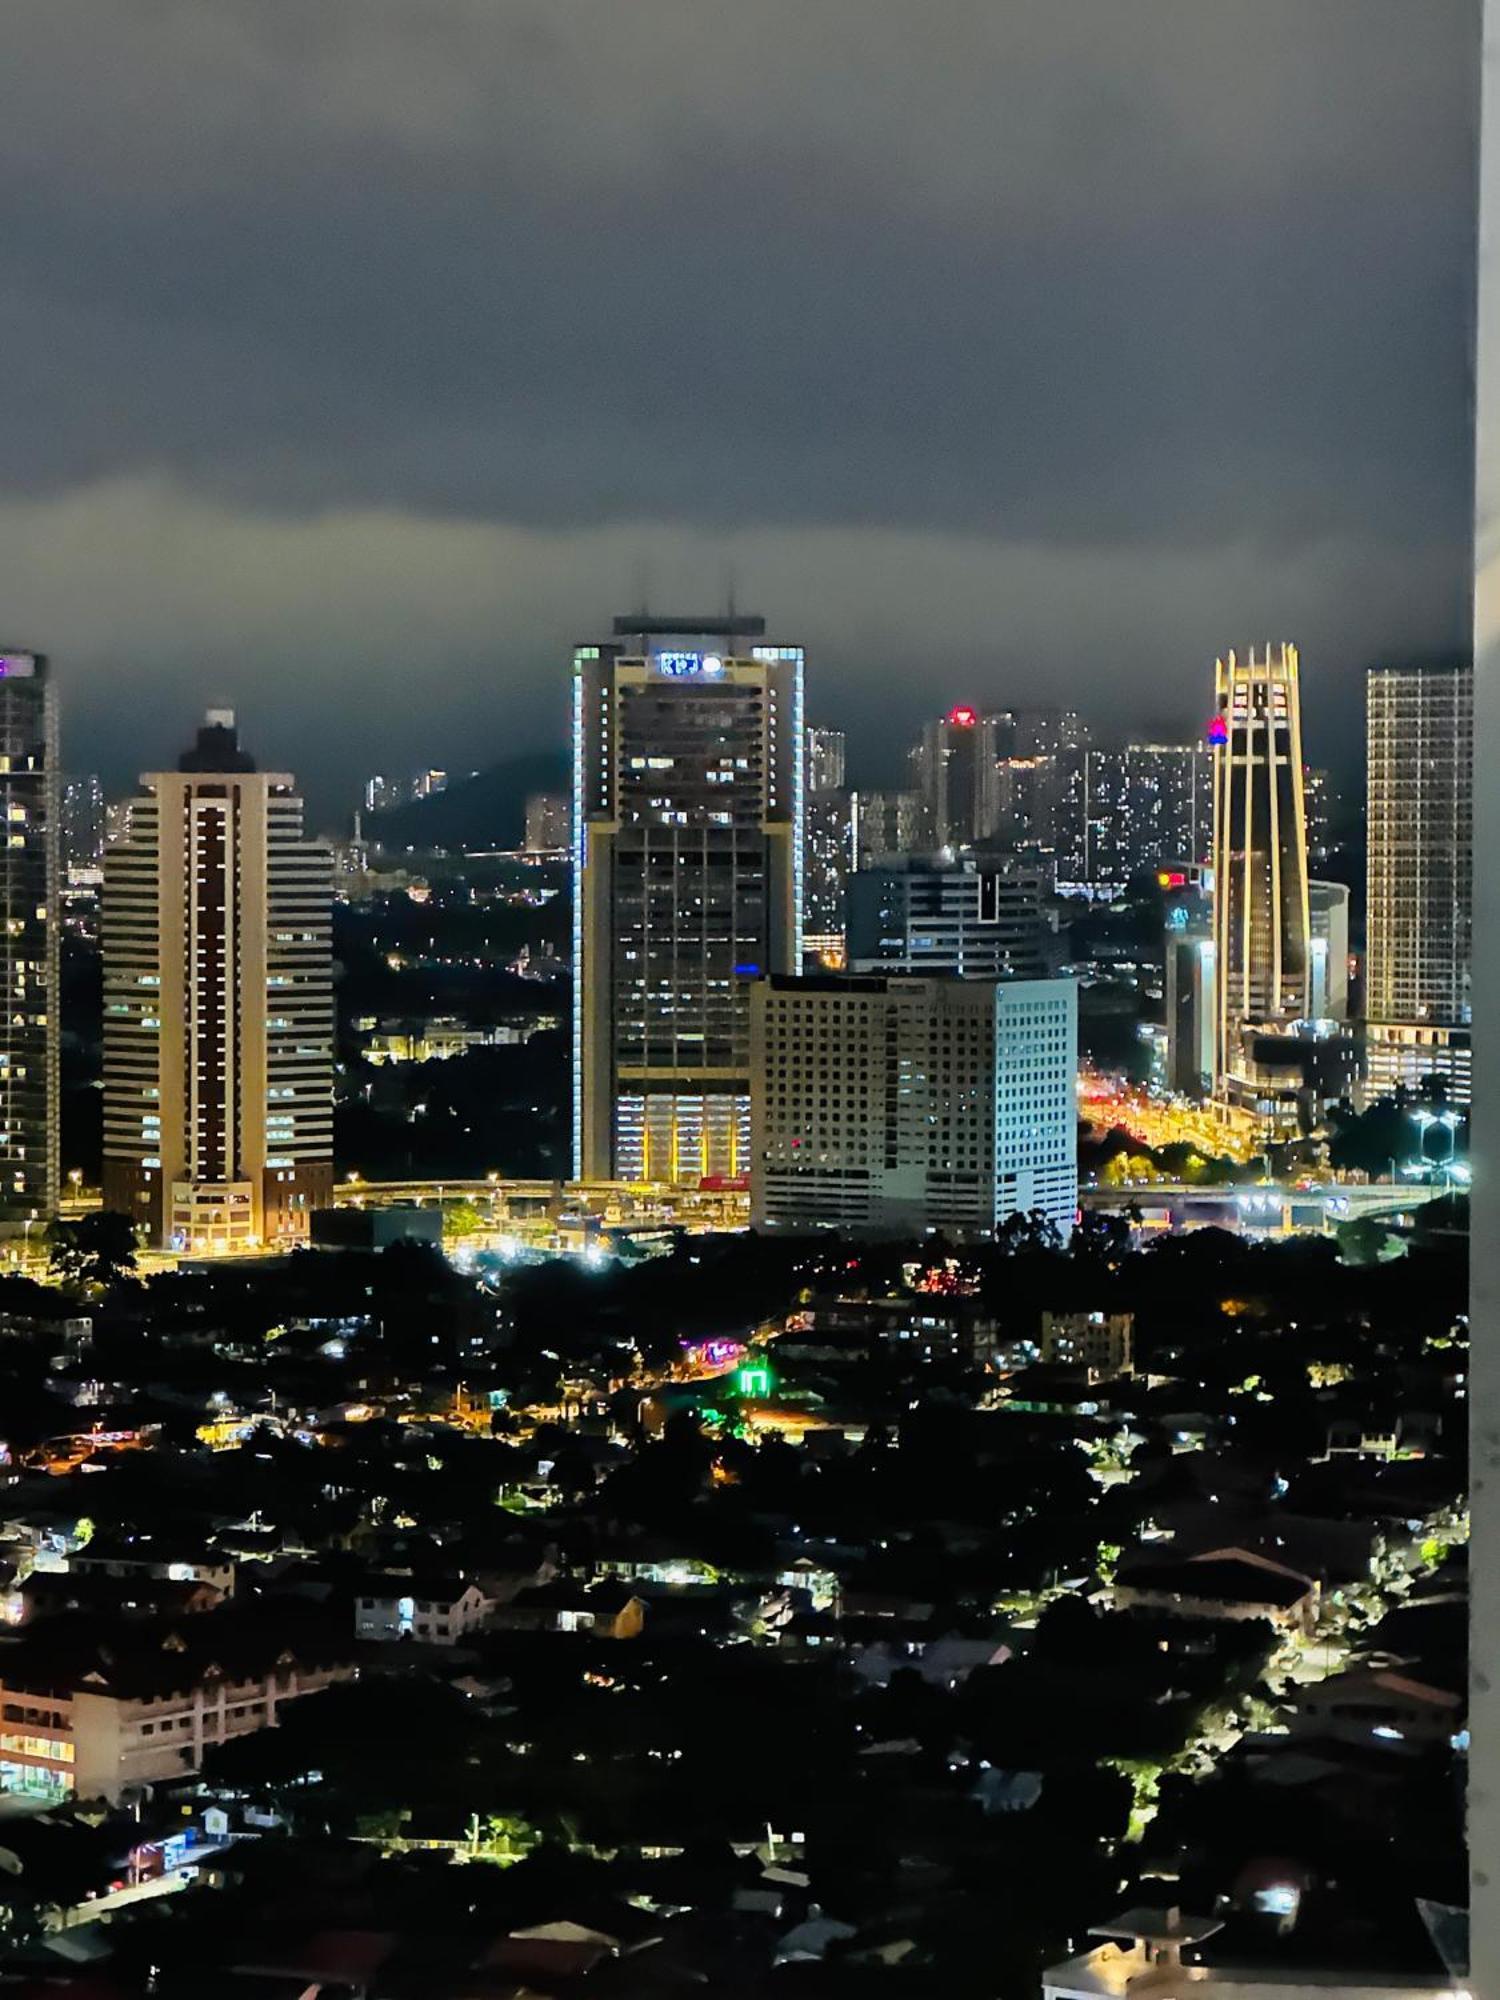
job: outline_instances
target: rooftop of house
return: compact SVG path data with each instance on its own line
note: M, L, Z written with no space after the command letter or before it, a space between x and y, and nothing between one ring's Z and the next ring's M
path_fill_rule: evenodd
M1303 1601L1314 1586L1305 1579L1235 1554L1173 1563L1154 1564L1120 1576L1118 1587L1208 1602L1257 1604L1287 1610Z
M78 1613L41 1621L5 1650L0 1666L0 1689L32 1692L109 1694L125 1699L148 1699L187 1691L211 1679L238 1681L260 1678L273 1669L327 1667L349 1659L350 1641L309 1610L297 1616L286 1601L279 1601L273 1613L233 1606L180 1618L128 1619Z

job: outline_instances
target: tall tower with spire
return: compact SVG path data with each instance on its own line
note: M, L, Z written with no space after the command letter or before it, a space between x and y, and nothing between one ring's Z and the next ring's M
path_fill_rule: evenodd
M1286 642L1240 653L1231 651L1215 663L1217 710L1210 729L1214 768L1213 921L1217 977L1216 1082L1227 1095L1245 1094L1236 1086L1253 1086L1253 1031L1281 1032L1313 1013L1311 937L1298 651Z

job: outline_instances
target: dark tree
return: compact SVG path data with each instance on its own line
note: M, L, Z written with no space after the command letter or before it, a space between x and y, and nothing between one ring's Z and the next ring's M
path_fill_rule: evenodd
M137 1252L136 1232L128 1216L106 1209L74 1220L55 1219L48 1226L46 1238L51 1269L62 1281L84 1287L107 1287L134 1271Z

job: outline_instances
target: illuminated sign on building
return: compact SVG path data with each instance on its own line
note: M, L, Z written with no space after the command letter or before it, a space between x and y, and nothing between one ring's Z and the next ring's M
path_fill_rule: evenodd
M960 705L955 707L949 712L948 720L951 725L964 728L971 728L976 726L978 719L977 711L972 706Z
M35 678L36 668L36 656L26 653L0 654L0 678Z
M1228 742L1228 725L1226 719L1221 715L1212 718L1208 725L1206 735L1209 745L1222 745Z
M667 677L717 677L724 672L724 662L718 655L687 651L674 650L657 652L653 657L652 663L655 671Z

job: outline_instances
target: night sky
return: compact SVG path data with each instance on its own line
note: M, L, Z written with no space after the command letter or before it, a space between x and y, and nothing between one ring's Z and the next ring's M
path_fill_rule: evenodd
M643 597L672 611L736 599L809 648L810 713L850 728L856 774L888 779L918 717L952 701L1074 700L1112 728L1198 729L1215 650L1254 638L1301 643L1314 759L1357 761L1361 666L1466 642L1475 7L1466 0L242 0L49 0L10 11L0 92L0 414L7 478L0 514L0 640L49 650L64 677L66 760L117 785L175 752L203 701L234 700L261 760L296 768L326 813L368 768L470 765L563 739L570 646Z

